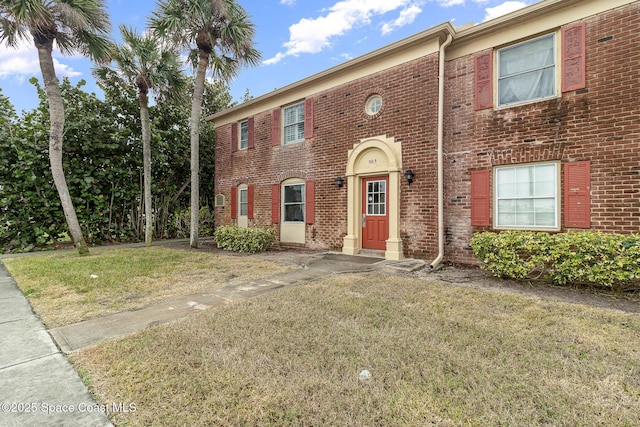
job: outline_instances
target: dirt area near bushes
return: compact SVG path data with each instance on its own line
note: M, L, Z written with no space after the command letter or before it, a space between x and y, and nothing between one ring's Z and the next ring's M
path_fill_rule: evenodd
M486 272L476 268L465 268L457 266L445 266L432 272L427 268L412 272L407 272L390 268L382 268L383 273L402 275L427 280L434 280L455 286L493 292L499 292L537 297L544 299L587 305L618 310L631 313L640 313L640 289L623 293L608 290L585 287L561 287L552 285L539 280L530 282L521 282L493 277ZM288 265L303 266L322 254L322 252L299 249L274 249L258 254L235 254L222 251L216 247L213 241L203 241L197 251L220 252L241 257L254 256L264 259ZM193 250L189 248L188 242L169 242L163 245L171 247Z

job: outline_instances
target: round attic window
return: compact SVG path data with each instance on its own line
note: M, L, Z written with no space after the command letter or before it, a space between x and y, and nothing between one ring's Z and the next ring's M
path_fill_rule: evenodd
M365 111L368 115L372 116L376 115L381 111L382 105L382 99L380 95L374 94L367 99L365 107Z

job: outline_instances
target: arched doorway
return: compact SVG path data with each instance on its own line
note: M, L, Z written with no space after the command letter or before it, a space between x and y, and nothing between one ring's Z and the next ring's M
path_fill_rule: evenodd
M362 248L384 249L386 259L398 260L403 258L403 249L400 237L400 182L402 171L402 158L401 143L385 136L364 139L349 150L346 174L347 178L348 210L347 233L343 241L343 253L353 255L358 254Z

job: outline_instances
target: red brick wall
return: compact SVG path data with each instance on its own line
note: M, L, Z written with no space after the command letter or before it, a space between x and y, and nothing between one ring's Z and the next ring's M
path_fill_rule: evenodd
M437 55L432 55L320 93L308 94L314 98L314 137L302 143L288 146L271 146L271 112L267 111L255 116L255 149L230 152L231 124L217 128L216 165L216 194L224 193L227 198L227 208L216 208L216 224L231 224L229 204L231 186L243 183L255 186L255 217L251 225L260 226L271 226L271 185L290 177L315 180L315 223L306 227L306 246L315 249L341 249L347 230L347 188L338 189L333 183L336 176L344 177L349 150L362 139L383 135L394 138L402 143L403 167L412 169L417 177L410 187L404 179L401 188L401 232L406 256L430 259L437 254L437 175ZM383 110L377 118L370 118L364 112L365 101L373 93L381 94L383 101Z
M473 55L446 63L445 136L445 189L446 259L455 262L475 262L468 244L472 233L483 229L470 226L470 171L505 164L553 160L567 161L591 161L591 226L593 230L625 233L640 232L640 104L639 100L640 72L640 6L636 3L586 20L586 89L564 93L557 99L497 110L491 109L475 111L473 83L474 68Z

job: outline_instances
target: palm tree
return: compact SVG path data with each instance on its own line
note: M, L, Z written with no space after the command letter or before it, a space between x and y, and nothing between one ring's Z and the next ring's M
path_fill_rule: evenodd
M190 244L194 248L198 247L199 209L199 138L204 86L207 71L212 71L214 77L226 81L234 77L245 65L257 65L261 55L253 46L254 26L245 10L234 0L160 0L151 20L151 27L158 35L172 39L174 43L189 50L189 57L194 65L196 72L190 120L191 168L191 211Z
M53 178L73 242L81 255L89 252L68 189L62 164L62 147L65 118L64 106L52 56L52 51L54 42L63 54L78 52L94 60L100 61L110 57L113 45L108 36L110 29L110 22L103 0L0 0L0 42L15 48L21 41L32 39L38 53L40 67L49 106L50 124L49 147L50 166Z
M124 43L116 48L113 59L121 77L128 80L137 87L140 113L143 148L144 199L145 213L145 242L147 246L151 245L153 233L153 219L151 184L151 130L149 110L149 91L153 90L157 95L163 95L169 92L180 95L187 84L178 59L178 52L174 49L163 46L161 42L150 34L139 35L134 29L121 25L120 30ZM95 70L96 76L104 80L111 71L108 67L100 67Z

